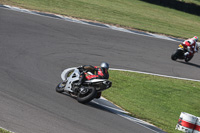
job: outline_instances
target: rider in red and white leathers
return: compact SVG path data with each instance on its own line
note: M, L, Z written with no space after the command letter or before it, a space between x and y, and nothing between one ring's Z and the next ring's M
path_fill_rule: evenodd
M79 87L85 80L98 79L108 79L109 77L108 68L109 70L109 64L105 62L101 63L101 66L97 66L85 65L81 67L79 67L81 71L80 76L79 82L77 84Z
M108 79L109 77L108 68L109 70L109 64L105 62L104 62L99 66L97 66L85 65L79 68L79 69L83 69L82 70L80 74L79 82L75 85L81 86L81 85L85 80L98 79ZM96 98L100 98L101 96L101 92L98 92Z
M194 37L186 40L181 44L186 48L187 52L184 54L186 58L188 56L193 56L195 52L198 52L199 48L198 43L197 45L198 38L199 37L195 36Z

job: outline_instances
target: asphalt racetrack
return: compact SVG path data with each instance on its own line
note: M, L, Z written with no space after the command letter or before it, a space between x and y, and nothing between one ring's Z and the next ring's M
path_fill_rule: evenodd
M179 43L172 41L148 37L92 26L74 23L46 17L18 12L6 9L0 8L0 78L0 126L18 133L100 133L150 133L154 131L132 122L117 115L93 103L85 105L79 103L74 99L68 96L56 93L55 86L61 81L60 74L65 68L83 65L84 64L98 65L103 61L109 62L111 68L126 69L160 74L195 79L200 80L199 72L200 64L200 57L197 53L190 63L185 63L182 61L173 62L170 58L173 51L175 51Z

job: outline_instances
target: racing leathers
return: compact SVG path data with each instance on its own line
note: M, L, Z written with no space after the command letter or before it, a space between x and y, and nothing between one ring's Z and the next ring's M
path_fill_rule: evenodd
M186 48L187 52L185 53L185 57L189 56L193 56L195 52L198 52L198 44L197 44L195 39L193 38L191 38L186 40L181 44Z
M107 79L109 78L109 74L107 69L99 67L100 66L94 66L94 67L90 65L84 65L82 68L81 75L80 73L80 78L78 84L79 85L81 85L85 80L98 79Z
M79 81L77 84L78 86L82 86L81 85L85 80L98 79L108 79L109 77L108 69L97 66L94 66L94 67L90 65L88 65L90 66L86 65L82 67L81 66L81 71ZM98 92L96 96L97 99L101 97L101 92Z

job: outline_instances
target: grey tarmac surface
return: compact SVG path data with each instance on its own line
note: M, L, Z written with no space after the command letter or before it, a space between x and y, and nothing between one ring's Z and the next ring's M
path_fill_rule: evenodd
M198 72L200 67L199 62L200 58L197 54L190 63L186 64L180 61L178 62L171 61L170 57L172 52L177 48L178 43L170 41L147 37L101 28L64 21L56 19L12 11L0 8L0 60L1 64L0 69L0 126L18 133L38 133L44 132L53 133L57 132L62 133L129 133L133 132L138 133L151 133L153 131L131 122L108 111L102 107L91 103L84 105L79 103L74 99L68 96L56 93L55 86L61 81L60 74L65 68L77 66L84 64L98 65L103 61L109 62L111 68L117 68L150 72L155 73L196 79L200 79Z

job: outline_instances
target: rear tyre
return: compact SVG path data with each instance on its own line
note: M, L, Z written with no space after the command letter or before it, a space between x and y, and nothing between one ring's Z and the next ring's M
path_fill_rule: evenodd
M59 83L56 87L56 92L60 93L64 92L64 88L65 86L61 83Z
M189 62L193 57L193 55L185 58L185 62Z
M96 89L94 87L90 87L89 89L88 87L88 92L84 94L82 94L79 92L77 96L77 101L83 104L87 103L94 99L96 97L97 93Z

